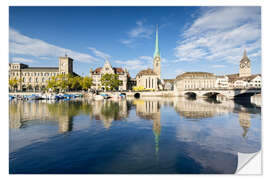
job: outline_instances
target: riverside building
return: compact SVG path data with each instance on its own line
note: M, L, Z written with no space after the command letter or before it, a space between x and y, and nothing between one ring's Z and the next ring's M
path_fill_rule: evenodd
M78 76L77 75L77 74L73 72L73 59L66 55L63 57L59 57L59 67L29 67L28 65L21 63L10 63L9 66L9 79L11 79L15 78L18 80L20 80L19 83L15 89L19 91L40 91L45 90L47 84L50 79L54 76L56 76L60 74L70 74Z
M122 68L116 67L112 67L108 60L106 60L104 66L102 67L97 68L93 71L94 70L90 69L90 76L93 80L93 84L92 89L99 90L105 90L105 88L101 83L101 79L103 75L108 74L115 74L119 75L119 81L120 79L122 83L121 84L118 88L118 90L123 91L127 90L128 81L130 78L128 71L125 69L124 71Z

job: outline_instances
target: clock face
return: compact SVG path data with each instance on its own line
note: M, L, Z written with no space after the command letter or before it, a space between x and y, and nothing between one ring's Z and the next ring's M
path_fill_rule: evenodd
M65 66L66 63L62 63L62 66Z
M241 62L240 67L243 68L248 67L249 68L250 67L250 63L247 61L242 63Z
M251 66L249 64L249 62L245 62L245 66L247 67Z

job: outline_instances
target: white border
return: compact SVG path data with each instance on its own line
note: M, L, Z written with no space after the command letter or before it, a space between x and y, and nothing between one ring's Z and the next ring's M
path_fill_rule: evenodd
M0 20L1 24L0 33L0 56L1 62L0 69L2 85L0 89L1 99L1 110L3 118L1 118L1 138L2 146L0 156L1 154L1 164L0 171L3 179L6 178L34 179L38 178L42 179L53 178L62 179L60 178L73 179L78 177L75 175L60 175L56 176L48 175L33 175L29 176L15 175L8 175L8 107L8 98L7 96L8 90L7 86L8 72L8 6L113 6L134 6L132 5L141 6L219 6L262 6L262 63L263 85L263 98L262 121L262 131L266 133L262 137L262 150L268 153L263 153L263 162L269 159L269 143L267 143L269 136L270 121L268 113L270 97L269 99L270 90L268 81L270 70L269 58L270 46L269 42L270 38L269 36L270 30L269 26L270 18L270 9L269 0L181 0L181 2L177 2L172 0L137 0L135 1L119 0L73 0L0 0ZM85 179L93 178L97 179L104 178L122 179L153 178L167 178L178 179L184 177L193 179L197 179L199 176L190 175L192 176L184 175L164 175L160 176L154 175L132 176L128 175L112 176L104 175L106 176L96 175L92 176L82 175L77 178ZM266 178L269 174L269 170L270 166L265 165L263 168L263 176L246 176L234 175L220 176L217 178L246 178ZM207 179L217 179L216 175L212 176L206 175L200 175L199 178ZM263 139L268 139L267 142Z

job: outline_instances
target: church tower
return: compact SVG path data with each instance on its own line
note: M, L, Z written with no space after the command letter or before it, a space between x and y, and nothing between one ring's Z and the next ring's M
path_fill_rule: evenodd
M158 25L156 28L156 38L155 49L154 56L154 60L153 65L154 63L154 67L153 69L154 71L158 76L160 80L161 72L161 61L159 49L158 34Z
M242 58L240 62L239 71L239 77L246 77L251 75L251 64L249 59L246 54L246 50L244 50L244 53Z

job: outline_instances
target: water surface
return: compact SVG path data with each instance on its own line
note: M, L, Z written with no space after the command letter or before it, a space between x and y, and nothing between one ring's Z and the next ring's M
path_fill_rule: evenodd
M190 100L183 98L145 98L116 101L91 101L87 100L65 101L34 101L30 102L20 101L11 101L9 105L10 109L9 151L10 173L14 174L57 173L107 173L111 174L118 173L170 173L186 174L193 173L235 173L237 166L237 153L253 153L259 151L261 146L261 108L247 102L242 103L231 101L218 102L204 99Z

